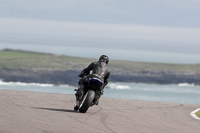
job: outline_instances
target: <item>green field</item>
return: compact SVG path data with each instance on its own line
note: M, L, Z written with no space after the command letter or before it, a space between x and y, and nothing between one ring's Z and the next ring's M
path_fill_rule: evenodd
M80 66L86 66L90 61L91 63L91 59L87 59L85 57L84 59L76 57L64 56L59 56L51 54L44 53L32 52L17 50L4 50L0 51L0 68L20 69L30 69L57 70L62 70L75 69L79 67Z
M0 68L19 69L25 69L40 70L38 69L45 70L71 70L78 69L78 70L82 69L88 65L93 61L96 61L98 58L91 59L87 58L83 58L67 56L61 56L45 53L34 52L18 50L12 50L6 49L0 51ZM181 71L193 74L198 73L200 73L200 64L177 64L157 63L140 62L128 61L122 61L112 60L111 58L109 65L111 68L116 69L120 69L134 71L177 71Z

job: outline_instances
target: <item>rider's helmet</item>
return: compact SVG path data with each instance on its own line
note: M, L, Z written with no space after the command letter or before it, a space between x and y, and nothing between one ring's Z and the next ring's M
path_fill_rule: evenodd
M101 55L99 59L100 62L106 62L104 63L108 64L109 60L108 56L105 55Z

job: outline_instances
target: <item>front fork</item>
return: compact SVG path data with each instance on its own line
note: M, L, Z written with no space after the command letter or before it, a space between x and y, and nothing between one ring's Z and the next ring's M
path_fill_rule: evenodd
M75 91L78 91L75 93L76 101L75 106L79 107L81 102L82 102L84 95L84 91L82 90L81 92L79 89L75 89Z

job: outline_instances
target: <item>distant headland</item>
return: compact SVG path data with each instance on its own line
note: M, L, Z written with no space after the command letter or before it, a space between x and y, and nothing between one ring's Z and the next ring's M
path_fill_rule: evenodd
M78 75L82 69L86 67L92 62L98 59L85 58L66 56L62 55L60 56L48 53L44 53L28 51L8 49L3 49L5 50L0 50L0 79L6 82L14 82L37 83L45 83L57 85L63 84L76 85L79 79ZM200 64L173 64L161 63L139 62L129 61L113 60L111 59L109 64L111 71L110 82L129 82L142 83L165 84L172 84L187 83L191 84L200 85Z

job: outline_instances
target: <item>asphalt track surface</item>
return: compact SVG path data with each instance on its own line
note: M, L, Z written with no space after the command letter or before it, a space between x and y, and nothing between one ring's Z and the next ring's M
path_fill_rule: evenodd
M73 109L74 101L75 99L73 95L56 94L32 92L18 91L4 90L0 90L0 133L79 133L77 132L85 133L200 133L200 121L195 119L190 116L190 112L200 107L199 105L172 103L157 102L143 101L119 99L110 98L106 98L102 97L98 106L94 106L90 108L87 113L83 114L84 113L75 112Z

